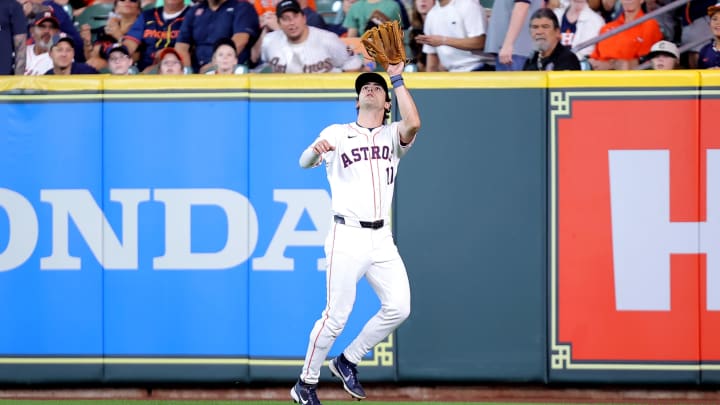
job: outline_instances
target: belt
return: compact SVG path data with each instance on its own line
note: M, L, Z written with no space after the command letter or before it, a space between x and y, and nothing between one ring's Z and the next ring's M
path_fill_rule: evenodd
M339 215L334 215L334 221L339 224L342 224L355 227L363 228L376 229L381 229L384 225L384 220L382 219L374 221L359 221L351 218L347 218Z

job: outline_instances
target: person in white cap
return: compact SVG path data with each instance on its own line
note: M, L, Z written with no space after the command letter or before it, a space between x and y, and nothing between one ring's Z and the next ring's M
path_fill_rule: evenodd
M651 61L653 71L654 70L672 70L677 67L679 59L679 54L678 47L672 42L662 40L654 43L648 56Z

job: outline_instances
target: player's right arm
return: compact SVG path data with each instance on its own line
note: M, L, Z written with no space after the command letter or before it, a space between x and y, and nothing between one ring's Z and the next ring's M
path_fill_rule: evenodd
M299 163L302 168L310 168L318 166L323 160L323 154L330 152L335 150L335 146L331 142L332 140L330 128L325 128L321 133L317 140L306 149L303 152L300 158Z
M328 142L326 139L321 139L306 149L303 153L300 158L300 166L304 168L310 168L318 166L322 161L322 154L331 151L335 150L335 147Z

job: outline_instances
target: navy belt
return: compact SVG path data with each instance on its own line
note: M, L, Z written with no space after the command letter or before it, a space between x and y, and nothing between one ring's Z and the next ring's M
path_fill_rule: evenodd
M338 215L334 215L334 219L336 223L341 224L357 227L363 228L376 229L381 229L384 225L384 220L382 219L374 221L360 221Z

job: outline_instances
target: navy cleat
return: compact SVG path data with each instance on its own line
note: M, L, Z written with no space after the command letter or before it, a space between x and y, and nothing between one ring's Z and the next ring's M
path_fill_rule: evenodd
M307 384L299 380L291 390L290 394L294 402L303 405L321 405L316 393L317 384Z
M341 355L332 360L329 364L329 368L332 374L342 380L344 389L353 397L358 400L361 400L367 398L365 392L357 378L357 372L356 365L348 361L342 353Z

